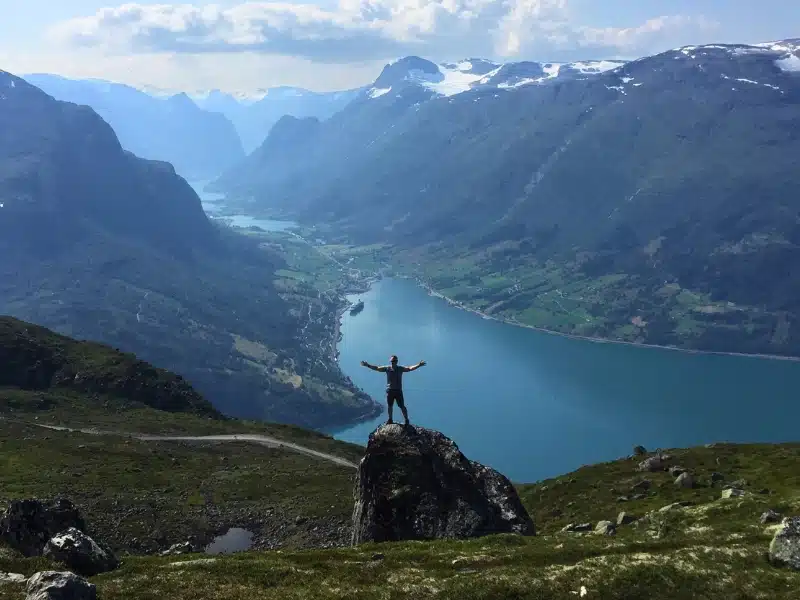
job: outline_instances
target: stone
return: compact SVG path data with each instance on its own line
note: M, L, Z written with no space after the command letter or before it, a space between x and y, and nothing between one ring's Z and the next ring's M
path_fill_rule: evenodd
M628 502L629 500L630 499L626 496L620 496L617 498L617 502Z
M192 553L197 551L194 547L191 542L187 541L186 542L178 543L171 546L165 551L161 552L161 556L166 556L187 554Z
M763 513L760 518L760 523L763 524L775 523L781 520L781 515L774 510L770 509Z
M727 488L722 490L721 497L723 499L728 499L736 497L740 497L745 495L745 491L739 488L731 487L733 488Z
M724 481L725 477L721 473L717 472L712 472L711 476L711 480L712 484L717 483Z
M616 522L617 526L622 526L630 524L636 521L637 517L629 513L623 511L619 513L618 517Z
M582 533L592 531L593 527L591 523L575 524L571 523L561 529L561 533Z
M97 600L96 586L82 577L70 572L44 571L35 574L28 580L26 588L26 600Z
M695 482L693 476L687 472L683 472L675 479L674 483L677 487L686 488L691 488L695 487Z
M647 454L647 450L644 446L638 445L640 446L635 446L633 452L635 457L636 456L642 456Z
M27 578L24 574L0 572L0 583L15 583L17 584L26 582Z
M605 520L598 522L594 529L594 533L598 535L616 535L616 524L610 521Z
M796 570L800 570L800 517L784 518L780 527L776 532L769 546L769 558L772 563L781 566L786 566Z
M535 535L535 527L511 482L499 472L466 458L454 441L439 432L419 427L388 424L378 428L370 435L365 456L359 464L355 493L356 499L353 516L353 544L405 540L462 539L500 533Z
M371 558L372 561L381 561L385 559L385 555L382 553L374 553Z
M638 482L634 484L631 488L632 491L647 491L652 485L650 480L646 479L643 479Z
M17 550L27 557L39 556L49 539L54 535L69 528L75 528L82 531L86 528L85 523L76 507L68 500L64 498L58 498L49 503L34 499L12 500L0 520L0 536L8 545Z
M665 506L659 509L658 508L658 512L664 513L665 512L669 512L673 510L689 507L695 504L691 501L679 501L681 502L676 502Z
M640 462L637 468L638 471L643 472L656 472L664 470L665 465L662 456L657 455L648 458Z
M674 466L669 468L669 472L671 476L676 477L680 476L682 474L687 472L687 469L684 468L679 466Z
M632 502L633 501L642 500L646 498L646 495L644 494L636 494L631 497Z
M120 564L111 550L101 546L90 537L76 528L71 528L52 537L45 546L43 556L64 564L77 573L84 576L90 576L115 569Z

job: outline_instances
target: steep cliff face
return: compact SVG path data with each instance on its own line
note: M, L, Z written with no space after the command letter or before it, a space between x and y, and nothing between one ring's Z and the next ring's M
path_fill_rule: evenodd
M454 442L439 432L419 427L394 425L383 425L371 434L366 453L359 466L354 515L353 543L450 538L469 538L498 533L535 534L535 527L510 481L496 470L466 459Z

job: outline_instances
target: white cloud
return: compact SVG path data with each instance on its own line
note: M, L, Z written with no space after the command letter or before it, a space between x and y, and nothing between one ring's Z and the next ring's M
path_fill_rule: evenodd
M676 46L714 24L702 18L679 16L661 16L632 28L595 28L578 23L569 12L568 0L341 0L329 9L312 4L294 4L286 2L246 2L226 8L218 6L128 4L99 10L95 14L58 23L50 32L52 38L73 47L98 48L107 53L175 53L188 55L250 53L299 57L313 62L334 63L380 60L414 53L434 58L453 58L464 56L532 57L562 59L591 50L606 56L642 53Z

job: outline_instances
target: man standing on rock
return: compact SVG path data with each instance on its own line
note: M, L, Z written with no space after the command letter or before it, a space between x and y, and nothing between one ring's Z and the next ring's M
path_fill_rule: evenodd
M405 372L410 372L426 365L425 361L421 361L417 364L409 367L398 365L398 357L394 355L390 357L390 366L378 366L362 361L361 365L378 372L385 372L387 376L387 384L386 391L388 410L388 419L387 424L393 423L393 406L396 401L402 412L405 420L405 425L409 425L409 420L407 410L405 406L402 388L402 374Z

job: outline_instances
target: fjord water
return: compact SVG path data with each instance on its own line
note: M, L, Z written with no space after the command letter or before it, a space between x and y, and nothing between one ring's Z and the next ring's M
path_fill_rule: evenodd
M395 353L406 366L425 359L429 365L404 376L405 397L412 423L437 429L455 440L468 458L490 465L516 481L533 481L571 471L583 465L616 459L629 454L640 443L649 449L690 446L720 441L745 442L773 442L797 440L800 411L800 362L692 353L572 339L492 321L454 307L439 298L433 297L410 281L386 279L351 300L364 299L365 309L355 316L343 315L339 366L360 387L382 403L386 376L359 366L362 359L374 364L386 364L390 355ZM336 438L363 444L383 418L336 433ZM396 408L395 420L403 418Z

